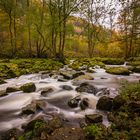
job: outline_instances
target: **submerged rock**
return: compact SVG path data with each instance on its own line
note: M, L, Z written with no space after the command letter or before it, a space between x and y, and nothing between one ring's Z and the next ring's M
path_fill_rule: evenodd
M21 89L14 87L9 87L6 89L6 93L9 93L19 91Z
M101 97L98 101L98 102L96 106L97 109L107 111L111 111L113 107L113 99L109 97L105 96Z
M97 90L94 86L87 83L82 83L78 88L77 86L76 91L79 92L85 92L95 94L97 93Z
M103 121L103 119L102 115L98 114L93 114L89 115L86 115L85 118L86 122L89 123L99 123Z
M47 88L45 88L42 92L41 90L41 95L45 97L47 97L49 93L52 93L54 91L53 88L49 87Z
M63 85L61 86L60 87L65 90L69 90L69 91L74 89L70 86L66 85Z
M78 96L74 98L69 101L68 100L68 104L71 108L75 108L78 107L79 103L81 99L80 96Z
M35 84L31 82L31 83L24 84L24 85L19 88L24 92L31 93L29 92L33 92L37 89L36 88Z

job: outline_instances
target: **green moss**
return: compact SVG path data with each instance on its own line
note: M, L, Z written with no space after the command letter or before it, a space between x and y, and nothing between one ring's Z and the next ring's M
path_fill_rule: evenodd
M130 73L130 72L127 68L123 67L107 67L106 70L107 73L119 75L129 75Z
M114 58L101 58L100 61L101 61L105 64L110 65L120 65L124 64L125 60L124 59Z
M57 61L56 61L49 59L12 59L7 62L8 61L0 61L1 62L0 65L0 78L6 78L4 79L11 78L12 78L25 74L35 73L40 71L51 70L49 71L53 70L57 70L63 66L63 64Z

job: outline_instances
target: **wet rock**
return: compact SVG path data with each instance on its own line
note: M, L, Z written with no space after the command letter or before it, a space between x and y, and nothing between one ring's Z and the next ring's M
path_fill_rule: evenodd
M6 93L9 93L19 91L21 89L14 87L9 87L6 89Z
M77 78L74 79L74 81L78 81L87 80L93 80L95 79L91 76L87 74L86 75L82 75L77 77Z
M102 115L98 114L93 114L89 115L86 115L85 118L86 122L89 123L99 123L103 121L103 119Z
M98 102L96 106L97 109L107 111L111 111L113 106L113 99L109 97L105 96L101 97L98 101Z
M80 103L80 107L82 110L86 110L84 109L88 108L89 104L88 102L89 102L88 98L86 98L82 99L82 101Z
M68 80L67 79L59 78L58 81L61 82L68 82Z
M68 127L65 127L58 129L54 131L55 132L51 134L53 135L49 136L49 138L47 139L52 140L85 140L86 138L84 132L84 130L80 128Z
M69 71L65 72L67 71L63 71L63 73L61 70L60 75L62 75L64 78L65 79L69 80L72 79L72 75L73 73Z
M113 109L116 110L118 109L126 103L126 101L119 95L117 95L113 100Z
M37 112L35 111L42 110L46 107L46 102L43 100L39 100L37 101L32 101L31 104L27 105L26 107L22 108L22 113L21 114L23 115L27 115L34 114Z
M69 101L68 100L68 104L71 108L75 108L79 106L78 105L81 99L80 96L78 96L74 98Z
M37 108L36 107L36 102L30 102L32 103L26 106L27 107L22 108L22 113L20 114L24 115L28 115L33 114L35 113Z
M66 85L63 85L61 86L60 87L65 90L69 90L69 91L74 89L70 86Z
M28 92L26 93L34 92L36 89L36 87L34 83L29 83L25 84L19 88L24 92Z
M133 101L128 104L128 109L129 107L130 112L140 113L140 101Z
M49 87L47 88L45 88L42 92L41 90L41 95L45 97L47 97L49 93L52 93L54 91L53 88Z
M0 85L3 84L7 83L7 82L0 78Z
M76 91L79 92L85 92L95 94L97 93L97 90L94 86L87 83L82 83L78 88L77 86Z
M74 73L72 76L73 79L78 77L82 75L86 75L85 74L84 72L79 72L81 71Z

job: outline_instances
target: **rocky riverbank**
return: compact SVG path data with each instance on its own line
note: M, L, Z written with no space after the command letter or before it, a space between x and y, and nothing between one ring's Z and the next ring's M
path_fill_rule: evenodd
M105 72L105 63L93 60L85 59L80 61L80 63L71 61L69 65L64 66L64 68L59 68L59 70L46 70L35 74L23 75L17 78L5 80L0 84L0 96L1 94L0 103L0 139L3 140L80 140L87 140L85 139L96 140L101 139L105 140L124 139L124 140L131 139L138 139L139 135L140 105L139 107L140 97L140 86L138 83L140 78L140 74L132 74L132 70L127 76L123 76L122 74L116 75L109 74ZM123 65L119 66L125 68L130 71L128 67ZM75 66L78 64L79 66L75 70ZM111 60L107 63L109 64L114 60ZM114 61L115 65L117 63L115 59ZM114 66L106 66L111 68ZM136 82L132 84L128 82Z

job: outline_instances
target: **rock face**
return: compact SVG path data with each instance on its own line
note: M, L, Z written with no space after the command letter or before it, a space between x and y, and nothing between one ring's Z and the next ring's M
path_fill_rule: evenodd
M65 90L69 90L69 91L74 89L70 86L66 85L63 85L61 86L60 87Z
M6 93L9 93L19 91L19 89L15 87L9 87L6 89Z
M69 101L68 104L71 108L75 108L78 107L79 103L81 99L80 96L78 96L74 98Z
M89 115L86 115L85 118L86 122L89 123L99 123L103 121L103 119L102 115L98 114L93 114Z
M28 92L26 93L34 92L36 89L36 87L34 83L29 83L25 84L19 88L24 92Z
M113 99L109 97L105 96L101 97L98 101L98 102L96 106L97 109L107 111L111 111L113 106Z
M45 97L47 97L48 94L53 92L54 91L53 88L49 87L47 88L45 88L42 92L41 90L41 95Z
M94 86L87 83L82 83L78 88L77 86L76 91L79 92L85 92L95 94L97 93L97 90Z

